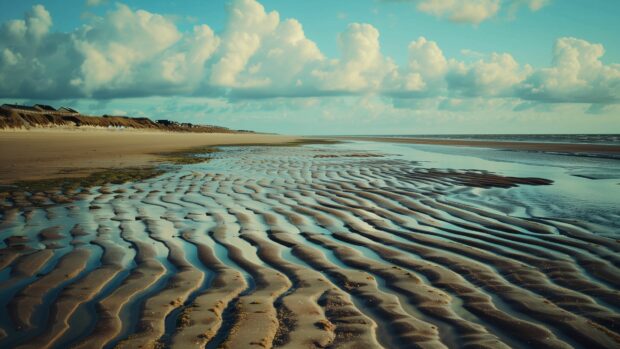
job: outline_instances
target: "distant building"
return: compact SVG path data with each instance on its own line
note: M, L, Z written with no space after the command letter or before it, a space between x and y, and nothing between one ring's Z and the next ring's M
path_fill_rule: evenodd
M2 108L7 109L20 110L24 111L39 112L40 110L33 108L35 107L21 105L11 104L4 104L3 103Z
M179 125L179 123L178 122L162 119L161 120L157 120L156 122L161 125L168 126Z
M40 111L47 112L54 112L57 110L53 107L48 105L39 104L35 104L33 107L38 110Z
M64 107L64 106L60 108L59 107L58 112L74 114L78 114L80 113L76 110L68 107Z

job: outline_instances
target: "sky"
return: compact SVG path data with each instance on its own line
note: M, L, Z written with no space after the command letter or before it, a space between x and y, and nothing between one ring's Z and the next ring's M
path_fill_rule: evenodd
M14 1L0 0L0 103L68 105L84 113L141 116L259 131L293 134L444 134L467 133L620 133L620 21L620 1L614 0L287 0L142 0L130 1L84 0Z

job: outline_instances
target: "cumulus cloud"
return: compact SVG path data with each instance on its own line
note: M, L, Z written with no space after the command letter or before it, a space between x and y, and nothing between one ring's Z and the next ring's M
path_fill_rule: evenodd
M451 90L465 97L474 97L481 96L494 97L498 96L507 97L514 95L514 88L532 71L530 66L521 67L515 59L510 54L504 53L492 53L488 59L481 59L469 64L462 62L452 61L451 68L446 77L446 79Z
M57 98L60 93L64 97L145 95L190 92L201 83L207 61L219 46L219 39L207 25L199 25L185 33L181 33L172 21L161 15L141 10L134 11L125 5L117 4L116 8L102 18L98 18L70 33L48 33L52 23L49 13L40 5L35 6L24 19L7 22L0 31L0 90L0 95L14 97L26 95L30 98Z
M57 97L71 90L66 77L71 75L75 68L75 62L71 57L78 56L70 41L70 34L50 33L53 22L50 13L41 5L36 5L24 15L24 19L11 20L3 24L0 28L0 95L7 97Z
M510 15L513 16L519 8L526 7L532 11L537 11L549 3L551 0L397 0L400 1L412 1L416 3L416 8L420 11L434 16L440 18L445 18L453 22L477 24L496 16L505 4ZM397 1L395 0L382 0L385 1Z
M417 5L418 10L439 17L445 17L455 22L479 23L495 15L498 11L500 7L500 0L420 0Z
M127 87L137 80L135 75L146 65L150 64L156 58L169 58L159 56L182 37L174 24L160 15L154 14L140 10L134 12L125 5L118 4L116 10L108 14L104 21L97 22L92 26L86 26L73 36L74 45L84 58L81 68L81 76L73 79L71 83L89 94L101 89L110 90Z
M16 20L11 20L4 24L3 32L8 38L19 41L26 40L33 40L37 41L39 40L48 33L52 25L52 19L50 13L41 5L36 5L26 14L24 19Z
M408 61L407 66L403 67L389 76L386 82L387 87L392 95L407 95L411 96L426 95L436 93L444 84L444 77L448 67L448 62L443 53L436 42L428 40L424 37L420 37L416 40L411 42L408 47Z
M230 18L226 28L222 35L222 46L210 68L209 82L215 86L232 89L229 95L235 97L262 97L323 95L333 93L351 93L363 91L376 91L380 89L383 78L389 70L394 69L394 64L380 53L379 31L369 24L355 23L350 24L345 31L338 35L338 40L341 56L335 59L327 59L314 42L306 37L301 23L295 19L281 20L277 11L266 12L263 6L253 0L239 0L231 3L228 9Z
M259 3L253 0L238 0L228 4L228 8L229 18L226 31L223 36L224 41L222 47L221 56L214 66L210 79L213 84L228 87L235 87L239 85L236 77L245 68L248 61L256 52L260 48L263 38L272 33L278 25L279 21L279 14L274 11L266 13L264 7ZM260 81L249 81L245 84L260 84Z
M233 94L238 96L271 97L306 91L310 88L308 81L309 71L325 58L315 43L306 37L301 23L295 19L280 20L279 14L274 11L267 13L262 5L252 0L242 0L231 3L228 8L230 19L226 28L222 35L222 46L215 59L210 71L209 82L215 86L234 89Z
M183 31L168 17L118 4L102 17L90 18L85 24L69 33L52 32L52 15L41 5L34 6L23 18L5 22L0 28L0 97L49 99L86 97L103 98L148 96L204 96L234 100L265 98L372 95L395 100L394 105L416 104L405 100L443 98L443 109L465 105L467 99L495 99L508 98L534 103L579 102L602 106L620 102L620 65L602 63L604 46L574 38L561 38L556 41L551 67L539 69L518 62L508 53L481 53L463 49L463 57L446 57L438 42L421 36L402 49L408 51L407 62L399 66L381 51L381 37L377 28L365 23L351 23L337 36L339 55L328 58L305 33L302 24L295 19L282 19L277 11L268 11L256 0L232 0L228 6L228 21L222 32L216 33L205 23ZM545 1L516 1L512 4L538 9ZM446 6L459 1L438 2Z
M557 39L553 52L553 61L551 67L540 69L529 76L520 88L520 96L525 99L546 102L577 102L607 104L620 102L620 64L605 65L600 59L605 53L603 45L590 43L584 40L570 37Z
M351 23L346 30L338 36L338 41L341 52L341 59L330 61L327 66L314 70L311 74L316 78L321 89L331 91L364 91L380 89L384 78L395 66L390 59L383 56L380 50L379 33L376 28L369 24Z

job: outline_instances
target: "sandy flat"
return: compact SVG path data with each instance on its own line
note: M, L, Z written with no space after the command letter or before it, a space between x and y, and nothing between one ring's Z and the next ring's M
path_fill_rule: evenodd
M0 184L6 184L21 180L31 180L66 177L80 177L101 169L145 166L161 158L157 153L178 151L194 147L231 144L280 143L292 141L295 137L259 134L231 134L152 132L121 130L32 130L28 131L0 131Z

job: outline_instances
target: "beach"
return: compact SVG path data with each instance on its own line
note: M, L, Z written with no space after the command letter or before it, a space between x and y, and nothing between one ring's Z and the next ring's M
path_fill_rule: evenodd
M121 130L93 129L80 129L68 130L59 128L57 129L35 129L27 131L15 130L0 130L0 184L8 184L12 182L55 178L76 177L83 177L96 171L118 168L149 166L162 160L162 153L183 151L191 148L232 144L259 144L282 143L294 141L296 137L248 133L197 133L159 132L125 129Z
M528 0L204 1L137 0L3 1L0 13L0 349L620 349L620 51L619 28L620 0L600 1L589 7L575 1Z
M0 334L0 346L20 348L326 348L614 348L619 344L620 248L618 229L616 160L514 151L509 162L503 150L356 140L352 142L287 147L264 145L223 147L219 151L205 154L207 162L174 166L156 177L77 190L71 202L11 208L10 198L5 198L0 224ZM180 148L176 135L148 135L144 139L157 139L157 145L118 135L114 146L139 159L156 160L156 155L144 155ZM182 146L290 141L292 137L257 135L203 135L213 144L192 136ZM88 145L100 141L86 133L73 137L82 140L83 156L88 156ZM587 169L603 178L595 180L579 176ZM604 198L591 194L605 192Z

